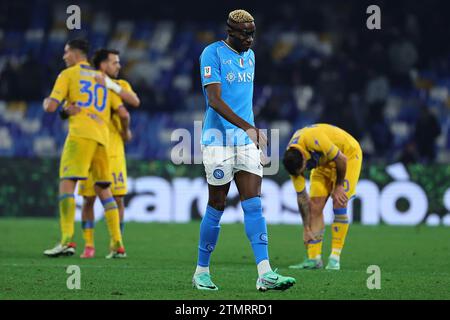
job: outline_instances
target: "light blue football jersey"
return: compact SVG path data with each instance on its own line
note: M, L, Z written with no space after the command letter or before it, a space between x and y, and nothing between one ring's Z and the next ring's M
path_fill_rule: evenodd
M200 56L200 68L203 93L206 101L206 111L204 119L201 143L204 145L221 146L228 145L234 146L239 145L246 145L252 143L247 134L242 130L223 118L209 105L205 86L214 83L221 83L221 98L226 102L237 115L252 125L254 125L253 103L253 87L255 68L255 57L254 52L250 49L245 52L239 53L233 49L223 41L218 41L209 45L205 48Z

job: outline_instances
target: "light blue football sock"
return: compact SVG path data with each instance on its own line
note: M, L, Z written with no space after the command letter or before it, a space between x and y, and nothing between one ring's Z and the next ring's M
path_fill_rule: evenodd
M215 247L217 242L220 230L220 219L224 211L220 211L208 205L200 226L200 237L198 249L198 260L197 265L203 267L208 267L210 262L210 258L211 254Z
M268 243L267 228L265 219L262 213L262 206L260 197L258 196L240 202L244 212L244 221L246 234L251 243L251 244L255 258L257 264L263 260L268 260Z

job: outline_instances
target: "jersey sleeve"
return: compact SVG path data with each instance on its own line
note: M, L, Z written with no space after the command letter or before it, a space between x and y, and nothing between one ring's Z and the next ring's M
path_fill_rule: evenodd
M220 64L219 58L215 47L207 47L203 52L200 57L200 67L202 86L205 86L209 84L216 83L221 83Z
M306 181L303 175L298 175L300 176L290 176L292 183L293 181L294 188L297 193L299 193L305 190Z
M113 111L117 111L122 104L123 106L123 102L119 95L118 95L114 92L110 90L107 93L111 95L111 99L110 104L111 102L111 108Z
M125 80L120 80L119 79L118 84L121 86L123 90L129 91L133 93L134 93L134 92L129 82Z
M51 93L49 97L52 99L56 100L59 104L60 103L67 97L69 89L69 85L70 79L67 70L63 70L58 76L55 83Z
M310 131L305 140L307 148L321 153L329 162L335 160L340 151L338 147L334 144L332 142L326 135L317 128L317 129Z

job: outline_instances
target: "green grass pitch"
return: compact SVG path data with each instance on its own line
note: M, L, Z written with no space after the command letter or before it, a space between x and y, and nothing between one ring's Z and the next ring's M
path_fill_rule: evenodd
M299 262L305 256L301 239L300 226L269 225L269 250L272 267L278 268L280 273L297 278L297 285L286 291L273 291L262 293L255 290L256 272L252 252L242 224L223 225L216 250L213 255L211 270L213 279L220 289L216 292L198 291L192 288L191 279L196 263L199 222L184 224L148 224L128 223L125 228L125 243L129 257L124 260L106 260L108 238L104 221L96 224L96 241L97 255L95 259L85 260L79 258L83 244L80 223L76 223L77 254L71 257L50 258L43 256L42 252L57 242L59 232L58 219L0 219L0 299L203 299L380 299L450 299L450 233L448 227L417 227L369 226L351 225L341 262L342 271L313 270L309 271L288 269L288 265ZM81 270L81 290L69 290L65 284L69 276L66 272L67 265L78 265ZM369 265L378 265L381 269L381 290L369 290L366 285L368 276L367 269ZM330 252L330 226L326 229L323 257L327 257Z

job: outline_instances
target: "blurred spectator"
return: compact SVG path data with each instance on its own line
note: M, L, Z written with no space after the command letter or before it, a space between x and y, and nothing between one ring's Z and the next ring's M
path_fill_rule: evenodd
M398 161L402 162L405 165L417 163L419 161L419 157L416 146L415 142L413 140L409 140L405 145L400 154Z
M434 161L436 157L436 140L441 133L441 128L439 122L437 118L426 105L422 105L419 117L415 125L415 131L414 138L417 148L419 155L421 161L425 163L430 163Z
M430 0L426 6L410 1L403 9L389 1L379 0L383 8L382 31L370 31L360 25L366 9L362 3L355 0L352 4L329 0L311 3L282 1L276 6L260 1L254 9L257 27L254 50L256 57L254 108L257 123L275 127L283 123L293 129L316 122L327 122L344 128L357 138L365 140L369 150L374 149L374 159L390 159L401 149L404 161L415 161L415 149L430 162L437 158L444 162L450 148L450 121L448 117L447 96L450 91L450 41L444 41L450 33L450 21L443 15L432 15L443 6L439 0ZM171 127L193 128L191 118L200 119L205 108L199 73L199 56L206 45L226 37L224 20L229 3L211 3L201 11L190 10L189 4L180 2L170 8L166 6L154 6L143 1L131 0L114 7L105 0L98 0L83 7L84 20L82 34L91 41L93 50L101 45L121 50L122 69L120 76L128 80L141 98L141 108L134 110L132 123L140 133L128 149L135 158L166 157ZM57 7L51 0L28 1L18 0L4 3L11 13L19 12L23 18L17 21L16 14L0 15L0 104L6 106L6 113L0 114L0 124L13 140L33 141L41 136L56 135L61 129L57 118L44 117L40 108L42 98L48 95L56 77L64 66L62 58L64 43L79 33L66 30L61 17L65 15L64 6ZM7 103L19 100L30 106L24 113L29 122L37 125L10 123L16 116ZM416 106L421 103L431 105L439 114L438 118L423 113L417 121ZM435 148L440 126L446 135L438 158ZM14 155L21 149L13 144L7 154ZM285 134L280 142L281 148L286 144L290 134ZM157 137L158 144L149 144L150 137ZM58 137L57 148L64 141ZM440 95L428 94L433 90Z

